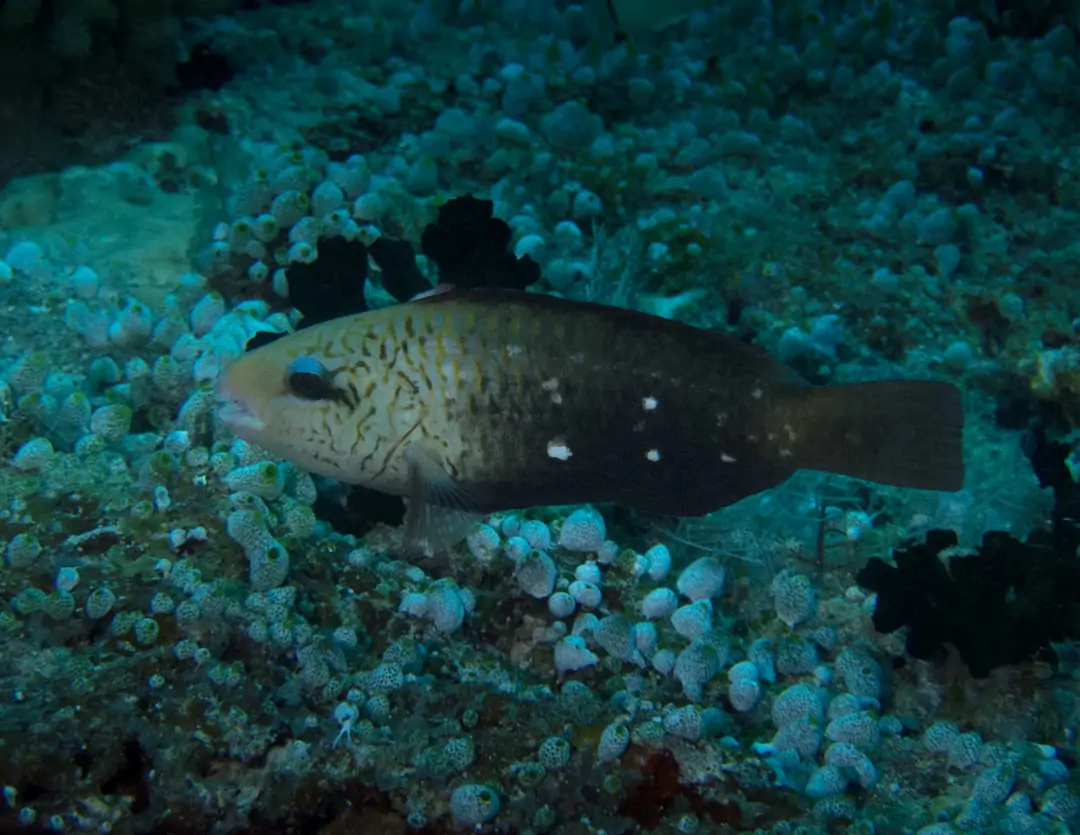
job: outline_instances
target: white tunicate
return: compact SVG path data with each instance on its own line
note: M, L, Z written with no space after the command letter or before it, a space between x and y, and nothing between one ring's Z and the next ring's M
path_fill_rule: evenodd
M677 588L679 592L693 601L701 599L709 599L719 596L722 590L725 574L724 568L715 557L702 557L685 568L680 575L677 581Z
M701 699L704 687L719 671L723 661L718 650L711 644L699 641L692 644L678 655L674 667L674 674L683 686L684 695L693 703Z
M593 631L592 638L607 654L622 661L629 662L641 667L645 666L645 659L637 649L634 625L626 618L619 614L611 614L600 620Z
M729 700L736 711L744 712L751 711L761 697L761 685L756 678L745 677L730 681L728 692Z
M975 354L974 350L969 343L963 340L956 340L947 347L942 356L942 360L946 367L950 370L958 373L964 371L971 363L974 360Z
M573 200L571 211L573 218L578 221L585 220L599 216L603 213L603 205L599 196L590 191L583 189L576 194Z
M570 617L574 612L576 608L576 602L572 596L566 592L556 592L549 597L548 602L549 611L552 616L559 620Z
M428 602L427 595L419 592L410 592L403 595L398 608L399 613L406 614L412 617L421 618L426 618L428 609Z
M36 536L28 532L21 532L13 537L7 544L4 553L7 564L12 568L24 568L33 564L42 552L42 547Z
M524 523L518 515L510 514L498 521L498 528L502 535L508 539L519 535Z
M671 624L679 634L691 641L706 635L712 628L712 607L707 599L702 599L678 608L671 616Z
M592 609L596 608L600 605L602 598L602 594L599 587L591 583L579 580L570 584L569 591L578 604L587 609Z
M91 299L98 295L100 284L100 279L94 270L85 266L80 266L73 271L69 280L73 294L80 299Z
M542 550L546 550L551 547L552 539L549 527L543 522L539 520L528 520L520 523L514 534L526 540L531 548Z
M669 549L664 544L657 544L648 549L644 555L647 567L646 571L649 577L655 582L660 582L664 580L671 568L672 558Z
M57 591L66 592L72 591L79 584L80 576L78 570L72 566L65 566L58 571L54 581L54 587Z
M542 599L552 595L558 576L558 570L553 560L543 551L534 550L518 563L515 575L520 589L531 596Z
M576 619L572 627L572 634L576 636L585 636L591 634L599 624L599 620L596 615L590 612L581 612Z
M630 741L630 732L623 723L612 723L605 728L601 735L597 749L597 760L602 763L612 762L622 756L628 748Z
M655 626L650 621L643 621L634 625L634 638L636 646L638 650L645 659L651 658L656 652L658 645L658 634Z
M458 593L465 611L466 615L470 615L475 611L476 605L476 599L475 594L471 589L464 587L459 587Z
M571 220L563 220L556 224L554 231L554 236L556 244L561 250L575 250L581 246L583 236L580 228L577 223Z
M646 618L653 620L665 618L671 616L678 607L678 599L674 591L666 587L661 587L649 592L642 600L641 604L642 612Z
M586 647L585 640L575 634L562 639L555 645L554 660L556 672L560 675L580 670L597 664L599 660L598 656Z
M248 267L247 274L247 278L252 282L258 284L263 284L269 279L270 273L269 267L262 260L257 260Z
M33 438L21 446L12 459L12 465L17 469L24 472L28 472L42 469L46 465L53 459L55 453L51 442L46 438Z
M619 546L614 541L606 540L602 544L596 553L597 562L601 565L606 566L612 564L619 554Z
M673 672L677 661L677 655L672 649L661 649L654 654L651 660L653 668L662 675L667 676Z
M525 538L515 535L508 538L504 545L504 550L507 556L515 562L520 562L531 553L533 549Z
M951 276L959 266L962 258L960 249L955 244L947 243L935 247L934 252L934 258L939 274L947 278Z
M12 246L8 251L4 259L7 265L16 272L20 272L32 278L43 279L47 278L49 273L49 266L42 248L36 243L32 241L22 241Z
M759 680L759 672L757 666L751 661L746 660L736 663L729 669L727 675L729 682L733 682L745 679L755 680Z
M949 243L959 228L958 212L951 207L941 207L924 217L918 225L917 236L917 242L922 245L935 246Z
M202 297L195 305L190 315L190 322L193 333L197 336L201 336L210 332L214 326L226 313L226 304L224 299L219 293L211 292Z
M299 241L290 245L287 251L286 258L287 263L292 264L296 263L305 264L313 263L317 257L317 250L313 245L305 241Z
M460 825L470 827L478 827L493 820L498 814L500 806L498 794L486 786L470 784L462 786L455 790L450 799L450 812L455 821Z
M311 199L311 207L314 214L318 216L329 214L345 205L345 196L340 186L334 182L327 180L322 182L314 189Z
M106 587L102 586L92 590L88 595L84 605L84 614L89 619L95 620L105 617L112 609L116 601L116 595Z
M590 583L599 586L602 580L602 574L599 567L596 562L589 561L578 565L575 570L575 578L581 581Z
M774 605L778 618L788 626L793 627L812 617L816 609L816 595L809 577L792 569L785 569L776 575L770 586L770 593L774 599Z
M448 635L454 632L461 626L467 613L465 603L460 590L454 581L450 579L436 581L429 589L427 595L426 615L438 631Z
M570 760L572 749L570 743L561 737L550 737L541 744L537 752L537 759L539 763L549 770L557 770L565 766Z
M500 548L501 540L497 531L488 524L479 524L469 535L466 540L466 545L473 558L482 563L490 563Z
M514 247L514 253L516 258L520 259L526 257L531 257L535 260L539 260L546 246L546 242L543 237L537 234L528 234L521 238Z
M602 516L592 508L581 508L573 512L564 521L559 534L559 546L569 551L584 552L596 552L603 547L606 537L606 526Z

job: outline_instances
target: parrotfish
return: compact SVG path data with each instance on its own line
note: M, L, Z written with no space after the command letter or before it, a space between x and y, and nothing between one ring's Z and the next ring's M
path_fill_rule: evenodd
M217 385L220 419L238 436L310 472L406 498L415 534L432 507L480 514L539 505L613 502L653 514L700 516L779 484L802 467L903 487L955 492L963 487L963 408L960 390L945 381L895 380L811 387L759 349L728 336L641 312L517 291L453 290L402 304L330 320L283 337L243 355L224 370Z

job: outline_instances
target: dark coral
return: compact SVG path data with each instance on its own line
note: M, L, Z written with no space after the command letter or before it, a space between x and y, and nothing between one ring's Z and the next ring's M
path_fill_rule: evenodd
M873 620L877 631L888 633L907 626L906 649L914 658L940 660L949 644L955 648L973 676L982 678L998 667L1037 660L1057 665L1053 644L1080 637L1080 561L1076 556L1080 538L1080 489L1065 463L1070 450L1066 444L1049 441L1040 431L1031 433L1028 451L1041 485L1054 489L1055 505L1050 530L1036 531L1023 542L1002 531L988 532L972 555L939 556L959 543L955 533L943 530L930 531L922 543L912 542L893 552L894 565L873 557L857 576L858 583L878 594Z
M433 288L416 265L414 248L410 242L381 237L368 245L338 237L319 240L317 257L311 264L296 264L288 268L289 303L304 315L299 327L305 327L343 315L358 313L367 309L363 287L368 274L368 255L378 264L384 289L400 303ZM437 265L440 280L459 289L503 289L522 290L540 278L539 265L529 257L517 258L509 248L512 232L508 222L493 216L493 202L467 196L450 200L440 207L436 221L428 225L422 234L423 252ZM274 337L260 335L248 345L250 349Z
M289 292L290 303L304 315L299 327L307 327L342 315L362 312L367 309L364 293L364 287L367 274L367 248L360 241L348 241L340 237L330 237L319 241L317 258L311 264L294 264L288 268Z
M430 283L420 271L416 263L415 253L410 242L381 237L372 242L369 252L382 271L382 282L384 289L398 301L406 301L418 294L432 289Z
M422 252L438 266L440 280L459 289L493 288L523 290L540 279L540 266L529 257L517 258L509 248L513 231L506 222L493 216L492 201L467 196L452 199L440 207L436 222L427 226L422 234L421 243Z

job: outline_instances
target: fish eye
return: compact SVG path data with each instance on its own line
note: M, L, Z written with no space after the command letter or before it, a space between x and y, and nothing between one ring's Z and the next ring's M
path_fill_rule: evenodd
M328 378L326 370L317 359L310 357L301 357L290 364L286 372L286 385L293 394L303 399L312 401L325 400L336 400L340 398L342 393Z

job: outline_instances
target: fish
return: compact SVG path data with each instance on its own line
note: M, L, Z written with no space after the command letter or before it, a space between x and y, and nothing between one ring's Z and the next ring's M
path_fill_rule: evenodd
M892 380L812 387L763 350L727 335L637 311L519 291L471 290L438 293L418 300L331 320L296 332L239 357L224 369L216 384L217 418L237 436L312 473L407 499L406 527L421 541L434 508L478 514L537 506L612 502L647 513L669 516L702 516L781 483L799 469L829 471L894 486L941 491L960 491L964 480L962 395L953 383L931 380Z
M362 241L333 235L319 239L314 262L288 267L289 304L301 313L298 329L305 329L344 315L362 313L368 309L365 293L370 261L379 267L382 287L398 302L445 290L449 285L461 289L494 288L523 290L541 279L540 265L528 255L518 258L511 248L512 230L508 223L494 214L494 202L465 194L448 200L438 207L436 219L424 228L420 241L421 251L435 266L440 284L434 286L418 267L412 242L382 236L365 245ZM405 506L393 497L357 486L348 491L320 489L315 509L319 518L332 522L336 530L360 536L379 523L397 526L405 516ZM246 350L254 350L284 337L282 333L259 331L247 343Z

